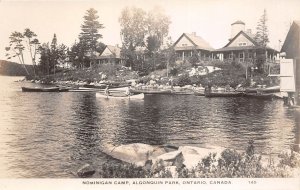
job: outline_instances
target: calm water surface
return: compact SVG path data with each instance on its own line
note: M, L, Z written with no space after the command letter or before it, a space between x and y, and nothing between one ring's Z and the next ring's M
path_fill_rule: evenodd
M22 177L39 178L56 178L73 177L72 171L75 171L85 163L89 163L96 166L107 161L112 161L108 156L101 152L101 147L108 143L115 145L133 143L187 145L203 147L208 146L220 146L242 150L246 147L249 140L255 140L256 150L265 153L278 153L299 142L299 131L300 115L298 110L285 108L281 100L265 101L243 98L210 98L191 96L150 95L145 97L145 101L109 100L96 98L95 93L27 93L21 92L22 83L12 82L20 78L0 76L0 128L0 178L18 178Z

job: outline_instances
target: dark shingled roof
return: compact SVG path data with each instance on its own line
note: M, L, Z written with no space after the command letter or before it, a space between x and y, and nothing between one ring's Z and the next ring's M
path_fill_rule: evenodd
M230 51L245 50L250 50L259 49L262 47L254 46L236 46L234 47L226 47L214 50L214 52L223 52ZM267 46L266 49L269 50L273 50L274 52L278 52L278 51L274 49Z

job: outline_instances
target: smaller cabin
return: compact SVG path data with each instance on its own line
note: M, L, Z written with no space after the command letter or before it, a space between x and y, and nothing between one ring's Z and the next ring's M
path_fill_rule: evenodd
M112 63L116 64L120 64L124 62L124 60L121 56L121 48L120 48L117 46L106 45L106 46L102 53L98 56L96 58L98 64Z

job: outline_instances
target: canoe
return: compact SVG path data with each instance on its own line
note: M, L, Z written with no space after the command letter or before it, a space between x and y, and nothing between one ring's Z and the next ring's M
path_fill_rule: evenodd
M267 94L253 93L245 93L244 96L246 97L260 99L268 100L272 100L274 96L273 94Z
M192 91L171 91L171 94L174 95L194 95L194 92Z
M196 91L195 90L194 95L199 96L205 96L205 95L204 91L200 92L202 91Z
M80 88L73 89L69 89L69 92L96 92L97 90L98 89L88 88L78 87Z
M149 94L171 94L171 90L143 90L131 89L130 92L134 94L140 94L138 93Z
M264 88L260 89L259 87L258 91L260 92L260 91L264 93L275 93L280 92L280 86L275 86L273 87Z
M144 99L144 95L143 93L139 94L131 95L132 96L120 95L116 95L112 94L107 96L106 94L101 93L97 92L96 95L97 98L115 99L140 99L140 100Z
M239 92L211 92L209 93L205 93L205 97L239 97L243 96L243 93Z
M246 88L245 91L247 93L255 93L259 92L264 93L273 93L280 92L280 87L278 86L272 86L274 87L262 88Z
M122 85L113 85L104 84L96 85L90 84L86 84L82 86L85 88L91 88L100 89L104 89L108 86L107 85L109 86L109 89L113 89L122 88L130 86L131 85L126 84Z
M59 92L60 88L58 87L50 87L46 88L36 87L21 87L23 92Z

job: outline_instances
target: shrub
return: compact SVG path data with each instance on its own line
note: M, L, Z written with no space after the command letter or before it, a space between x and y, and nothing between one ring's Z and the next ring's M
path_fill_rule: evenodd
M187 85L191 84L191 80L189 76L187 75L189 74L183 74L185 75L182 75L177 79L178 80L174 82L176 85L181 86Z

